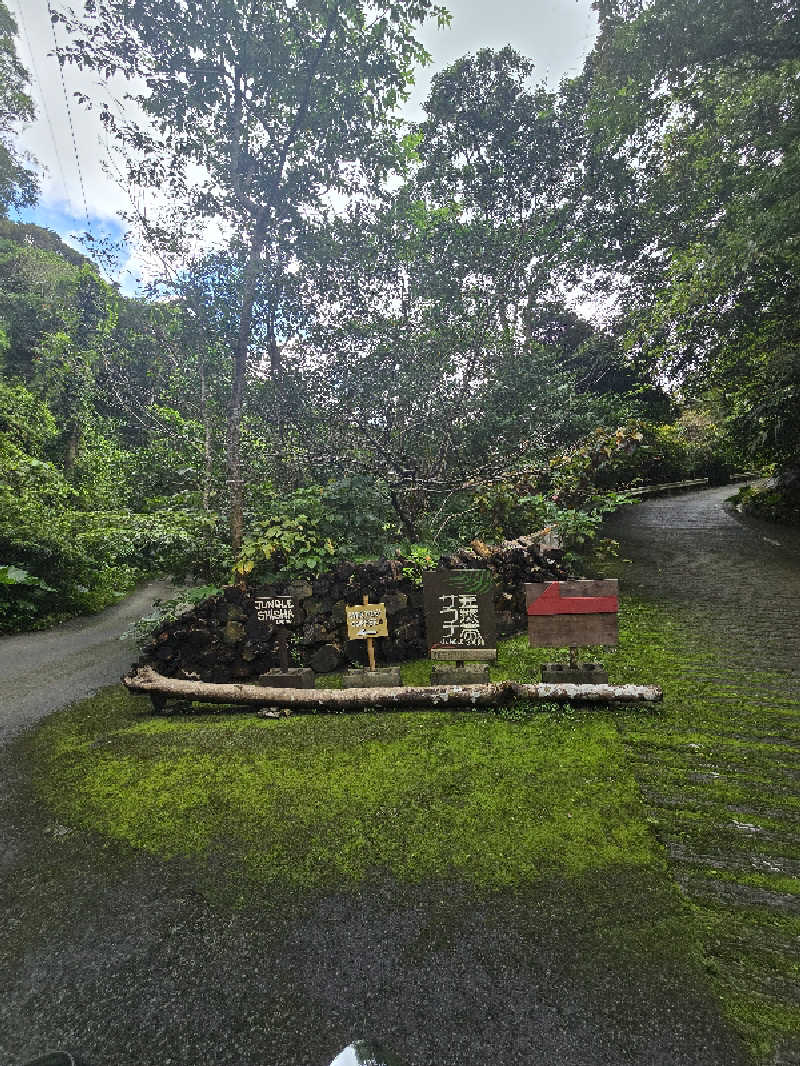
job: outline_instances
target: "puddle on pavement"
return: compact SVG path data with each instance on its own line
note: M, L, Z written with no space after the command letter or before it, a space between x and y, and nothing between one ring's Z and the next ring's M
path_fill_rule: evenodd
M361 1040L356 1040L335 1057L330 1066L403 1066L399 1059L392 1055L379 1045Z

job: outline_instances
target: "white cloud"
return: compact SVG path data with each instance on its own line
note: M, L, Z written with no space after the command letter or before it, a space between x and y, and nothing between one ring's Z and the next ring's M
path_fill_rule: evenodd
M26 129L17 143L35 156L47 171L42 181L42 207L73 219L61 232L82 226L87 212L95 227L132 209L125 182L114 179L114 170L120 171L95 108L88 111L72 97L77 90L98 104L112 95L122 99L127 86L119 80L103 87L95 74L66 65L63 70L63 87L55 50L46 0L7 0L20 28L17 44L19 56L31 75L31 93L37 105L37 120ZM554 86L564 75L577 73L596 35L596 17L587 0L473 0L445 0L453 16L452 28L439 30L433 19L421 29L420 37L433 58L433 65L417 73L417 83L405 110L407 118L422 118L421 105L427 95L432 74L468 51L511 44L536 63L536 77ZM126 267L126 285L135 276L151 279L155 268L146 255L134 249ZM214 244L224 237L224 232L211 226L203 238ZM148 214L155 215L162 205L149 193ZM66 33L59 25L56 35Z
M408 117L418 121L424 117L422 106L428 94L432 76L464 54L486 47L498 49L510 44L535 64L534 78L537 83L543 81L554 89L563 77L577 75L597 36L597 15L592 9L590 0L491 0L445 0L445 5L453 16L450 28L440 29L432 18L423 27L419 36L434 62L416 73L414 90L406 106Z
M29 151L46 170L42 177L42 200L45 206L66 209L75 219L85 219L87 211L90 217L113 218L124 205L124 192L104 173L103 165L109 154L106 136L95 111L86 111L72 96L78 90L97 102L107 97L109 90L100 86L95 76L66 65L61 72L54 51L54 44L46 0L10 0L10 7L21 31L17 39L18 55L31 76L30 91L37 108L37 120L24 130L18 142L23 149ZM123 86L115 85L110 91L123 92Z

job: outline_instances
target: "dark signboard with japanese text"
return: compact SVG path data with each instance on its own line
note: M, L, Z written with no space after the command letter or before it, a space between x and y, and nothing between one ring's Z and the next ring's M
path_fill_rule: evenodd
M493 577L489 570L438 570L425 572L423 576L424 605L428 645L432 659L447 660L487 660L496 658L496 634Z

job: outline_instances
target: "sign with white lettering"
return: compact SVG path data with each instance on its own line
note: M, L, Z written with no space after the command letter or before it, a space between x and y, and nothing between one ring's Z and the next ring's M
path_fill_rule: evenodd
M294 599L289 596L255 596L254 605L258 620L276 626L288 626L294 623L296 612L296 605Z
M423 573L423 584L427 639L432 659L451 660L487 660L496 658L496 646L493 578L489 570L437 570Z

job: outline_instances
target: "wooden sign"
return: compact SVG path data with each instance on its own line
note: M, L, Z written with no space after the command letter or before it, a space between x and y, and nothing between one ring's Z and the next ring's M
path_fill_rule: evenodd
M294 623L296 616L296 603L293 597L289 596L257 595L254 599L254 607L258 620L277 628L278 648L279 659L281 670L285 672L289 669L288 627Z
M364 639L388 636L388 630L386 610L384 603L372 604L366 602L361 606L346 607L348 639Z
M618 583L617 579L597 580L576 579L562 582L529 583L525 585L527 609L529 642L532 647L572 647L592 645L616 645L618 641Z
M373 641L375 637L388 636L388 626L385 605L382 603L370 604L365 594L362 606L346 607L348 639L365 639L367 643L369 669L374 672L376 668L375 653Z
M496 660L496 634L493 578L489 570L439 570L424 572L423 577L424 605L428 645L432 659L449 661Z

